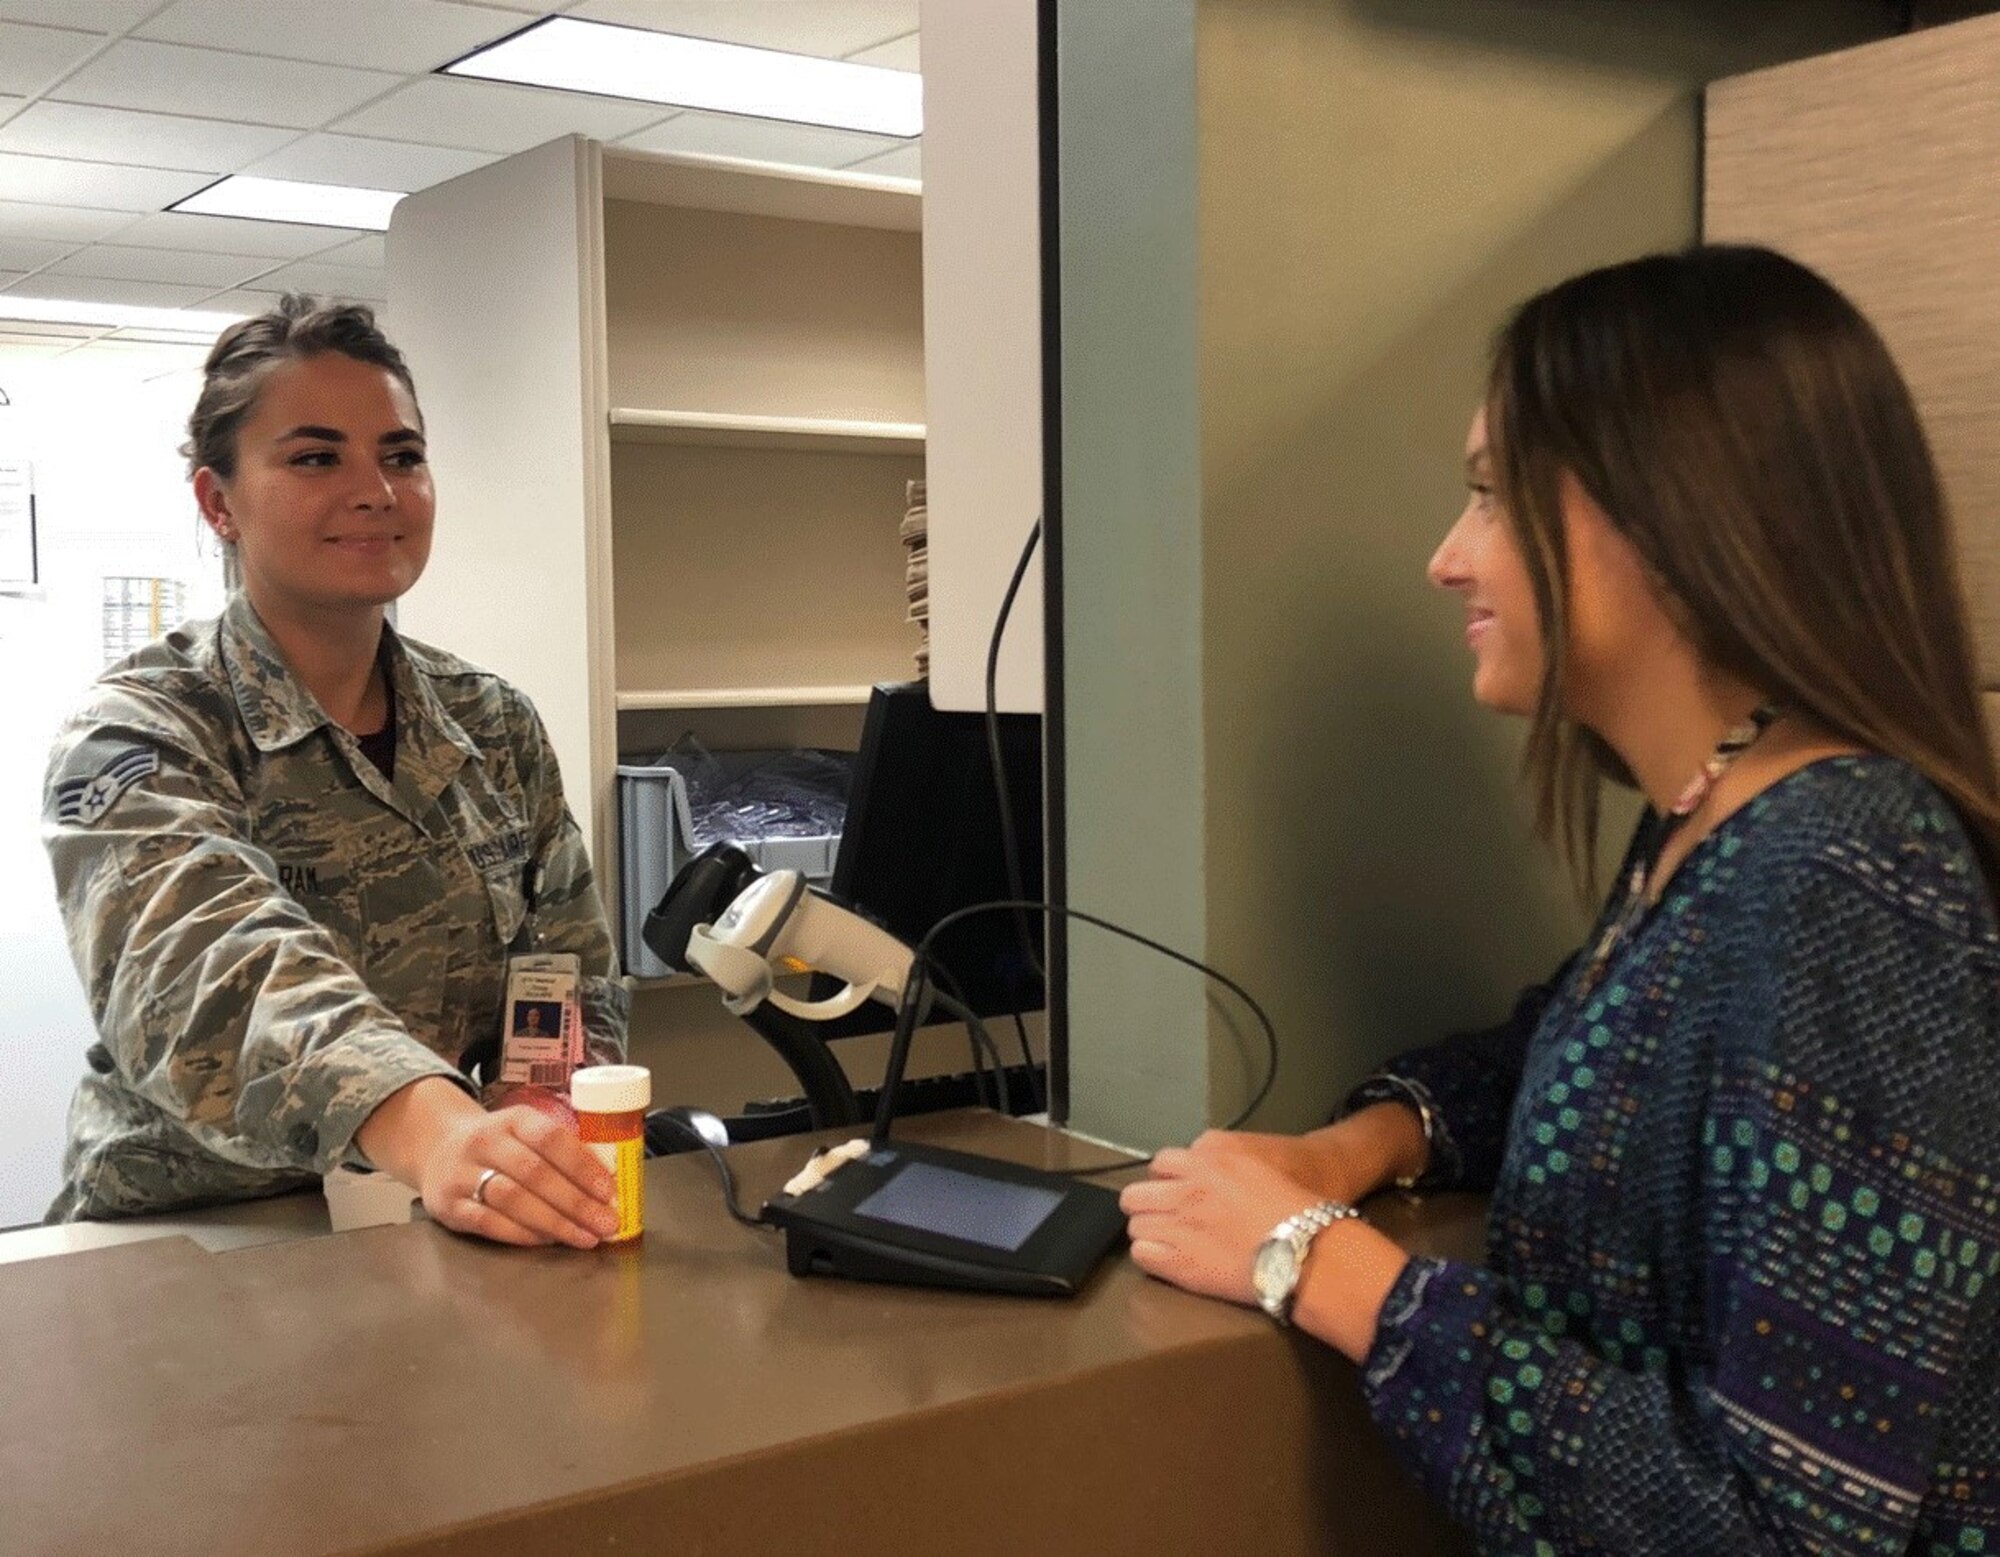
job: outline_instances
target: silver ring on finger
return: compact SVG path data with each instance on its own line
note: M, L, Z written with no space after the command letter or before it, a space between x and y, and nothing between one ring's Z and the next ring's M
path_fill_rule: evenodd
M486 1196L489 1185L494 1178L500 1174L496 1167L488 1167L480 1173L470 1194L470 1200L484 1207L487 1203Z

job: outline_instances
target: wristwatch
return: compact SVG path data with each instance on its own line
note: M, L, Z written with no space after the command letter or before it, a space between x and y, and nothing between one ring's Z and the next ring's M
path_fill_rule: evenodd
M1360 1218L1360 1213L1350 1205L1330 1200L1311 1206L1280 1223L1259 1247L1253 1261L1252 1284L1262 1311L1281 1324L1289 1324L1293 1303L1308 1252L1316 1235L1338 1220Z

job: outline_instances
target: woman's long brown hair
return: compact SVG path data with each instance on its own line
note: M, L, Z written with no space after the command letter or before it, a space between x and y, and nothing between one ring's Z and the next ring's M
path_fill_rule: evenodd
M1906 760L1947 796L1964 823L1991 887L2000 888L2000 788L1977 685L1974 651L1942 488L1912 398L1883 341L1847 298L1812 270L1767 248L1712 245L1612 266L1576 277L1524 303L1496 338L1486 409L1497 488L1530 572L1548 653L1524 757L1541 833L1560 849L1581 891L1591 891L1600 781L1632 782L1610 747L1564 714L1569 573L1561 513L1561 479L1571 474L1637 550L1696 650L1708 663L1857 746Z

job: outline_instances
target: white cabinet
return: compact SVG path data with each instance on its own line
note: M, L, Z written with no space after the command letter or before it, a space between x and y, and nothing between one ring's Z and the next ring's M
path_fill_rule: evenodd
M441 505L432 567L400 611L406 630L496 670L527 690L546 719L608 903L618 901L615 778L618 753L660 748L689 728L711 745L852 744L870 684L912 676L919 633L908 621L900 526L907 482L924 474L925 414L920 196L911 182L637 154L567 137L404 199L389 230L388 323L409 357L429 426Z

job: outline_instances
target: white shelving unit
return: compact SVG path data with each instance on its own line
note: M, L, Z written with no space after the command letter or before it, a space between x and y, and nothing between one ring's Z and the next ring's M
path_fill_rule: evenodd
M400 610L405 629L499 672L530 693L547 724L608 905L620 901L615 768L621 754L661 749L689 731L713 749L857 743L869 687L915 674L900 542L906 481L925 475L933 436L927 391L926 296L946 274L960 278L941 317L962 344L936 360L946 376L1040 350L1037 316L994 308L990 223L959 222L950 235L922 235L922 197L912 181L632 153L571 136L403 199L388 232L388 325L409 357L429 426L441 515L429 572ZM790 1084L701 980L664 979L641 984L632 1027L635 1058L672 1066L659 1075L673 1099L726 1108ZM968 384L952 392L955 420L1010 449L1038 431L1033 416ZM943 1031L921 1034L912 1074L964 1066L963 1040ZM863 1038L840 1051L857 1080L879 1075L882 1047ZM957 482L973 498L994 486L984 467ZM945 7L941 30L978 20ZM983 652L983 633L966 628L967 653Z
M530 693L548 724L608 902L618 901L617 759L689 731L712 746L852 743L872 684L911 676L918 633L908 622L900 525L907 481L924 475L925 427L921 198L911 182L643 154L567 137L401 201L389 234L389 319L409 355L431 429L443 518L430 570L401 613L408 630L501 671Z
M615 698L619 712L674 711L718 709L866 706L873 684L831 686L699 688L670 691L620 691Z
M610 412L611 437L614 443L685 444L730 447L804 449L822 452L860 452L922 454L927 433L922 423L891 423L618 407Z

